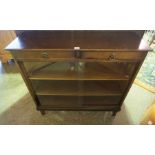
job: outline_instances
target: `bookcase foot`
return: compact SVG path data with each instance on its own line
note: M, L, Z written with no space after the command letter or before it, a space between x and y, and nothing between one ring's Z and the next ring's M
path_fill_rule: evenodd
M45 115L45 110L42 110L40 111L42 115Z
M112 116L116 116L117 112L118 111L112 111Z

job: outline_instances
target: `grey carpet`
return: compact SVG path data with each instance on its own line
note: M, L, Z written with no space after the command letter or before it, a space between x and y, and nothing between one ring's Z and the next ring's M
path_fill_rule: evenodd
M104 124L112 124L113 118L111 115L111 112L95 111L47 111L45 115L44 116L40 114L40 112L35 109L35 105L30 95L28 94L27 94L19 100L10 107L7 110L0 114L0 124L7 124L11 125L22 124L29 124L33 125L38 124L44 125L45 124L49 124L66 125L70 125L74 124L81 125L86 124L90 125Z

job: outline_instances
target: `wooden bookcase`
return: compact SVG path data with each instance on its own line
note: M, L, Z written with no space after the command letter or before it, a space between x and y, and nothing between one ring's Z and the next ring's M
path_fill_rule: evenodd
M146 55L150 48L145 43L141 41L143 31L85 31L87 30L79 31L25 31L14 40L6 49L11 51L20 70L24 80L36 104L36 108L44 114L46 110L99 110L112 111L114 116L118 110L119 111L124 100Z

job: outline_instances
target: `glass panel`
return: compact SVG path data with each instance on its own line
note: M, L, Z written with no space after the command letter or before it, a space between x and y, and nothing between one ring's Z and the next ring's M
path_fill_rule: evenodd
M95 96L91 97L85 96L86 97L81 96L77 97L78 96L40 96L38 97L40 102L42 106L61 107L59 108L64 107L72 107L89 106L99 106L118 105L119 101L120 101L120 97L104 97L106 96L94 97Z
M83 99L82 105L85 106L105 106L108 105L106 106L111 105L118 105L119 102L121 98L118 96L109 96L111 97L107 96L100 96L98 97L85 97L81 98Z
M136 65L135 63L127 63L129 62L123 63L124 62L119 63L113 62L108 63L102 62L26 62L24 63L30 77L30 79L49 80L128 80Z
M38 98L41 104L41 106L46 106L61 107L59 108L64 107L78 107L80 106L79 97L75 96L38 96Z
M70 81L62 80L61 81L51 80L46 81L40 80L33 80L32 83L34 88L35 88L37 96L38 95L54 95L73 96L75 95L80 96L121 96L123 92L125 87L121 87L121 85L125 85L124 86L128 83L125 81L106 81L98 80L100 81L92 80L94 81L88 80L90 81L74 80Z

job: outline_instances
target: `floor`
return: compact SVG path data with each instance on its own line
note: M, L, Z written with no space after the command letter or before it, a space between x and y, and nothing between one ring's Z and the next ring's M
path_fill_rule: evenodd
M148 53L139 72L137 76L136 83L137 84L142 87L143 87L148 90L154 93L155 93L155 51L153 52L148 52Z
M88 112L60 111L50 111L46 113L43 117L40 112L36 111L34 103L21 77L15 64L9 64L2 65L0 62L0 124L139 124L143 116L144 112L147 108L155 99L155 94L152 93L134 84L133 84L127 97L126 98L121 111L114 117L111 116L111 112Z

